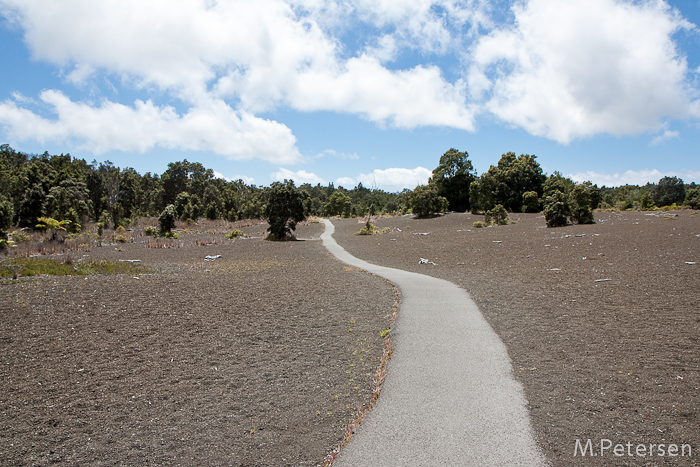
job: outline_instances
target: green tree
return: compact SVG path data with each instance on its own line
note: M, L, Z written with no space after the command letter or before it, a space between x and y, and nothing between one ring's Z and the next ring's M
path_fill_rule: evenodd
M684 204L688 205L693 209L700 209L700 186L696 186L692 185L686 191L686 198Z
M346 217L350 216L352 205L351 198L347 194L340 190L337 190L331 194L328 203L323 207L327 216L339 216Z
M429 186L419 186L415 188L408 198L408 206L417 217L427 217L439 212L440 213L445 212L448 208L448 203L447 199L439 195L438 195L436 187L427 185Z
M685 200L685 187L683 181L676 176L672 177L667 176L658 181L653 197L655 205L660 207L664 206L668 206L675 203L680 204Z
M548 227L554 227L565 226L567 223L567 218L570 214L570 207L569 207L567 195L561 191L555 190L550 195L545 198L543 213Z
M470 206L470 186L477 176L473 173L474 169L467 152L461 152L453 148L441 155L438 167L433 170L430 183L436 187L438 195L445 197L448 201L450 210L462 212L469 210Z
M594 218L592 210L592 189L590 185L582 184L577 184L572 190L569 196L569 200L570 218L573 223L582 224L592 224Z
M305 193L296 188L293 181L285 179L284 183L278 182L274 182L271 186L268 202L265 209L265 215L269 225L268 230L270 234L267 239L276 240L283 240L295 230L297 224L306 218L305 205Z

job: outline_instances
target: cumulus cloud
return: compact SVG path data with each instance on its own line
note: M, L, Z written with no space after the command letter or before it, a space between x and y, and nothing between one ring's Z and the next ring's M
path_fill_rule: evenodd
M177 145L182 149L208 149L217 145L216 152L269 153L269 144L256 136L259 130L269 130L274 142L284 130L278 123L255 120L254 114L285 105L300 111L330 111L356 114L378 124L408 129L423 126L443 126L474 130L473 109L466 104L467 90L463 81L448 82L438 66L419 65L398 69L387 68L383 62L392 59L398 48L416 48L428 52L442 53L460 44L460 36L485 20L483 1L417 0L402 2L365 0L303 1L278 0L202 2L186 0L100 0L66 0L59 3L36 0L0 0L0 13L23 31L25 42L35 59L57 65L67 82L82 86L102 75L148 92L155 88L181 101L189 110L178 119L169 108L146 103L144 108L130 111L164 124L189 122L188 129L201 128L205 134L193 135L195 143L187 144L173 136L166 146ZM92 121L90 128L97 131L97 138L88 138L67 121L47 122L41 114L29 115L17 100L10 110L42 124L34 134L26 127L24 137L42 141L52 130L57 138L65 128L72 128L73 137L98 143L97 151L151 147L163 141L138 130L129 138L118 138L121 121L113 129L102 127L111 123L105 117ZM344 33L341 18L347 15L370 28L354 50L341 42ZM208 122L213 128L229 130L219 135L220 142L212 140L212 133L196 123L206 119L198 110L217 100L227 103L230 109L210 115ZM86 116L105 116L110 110L127 116L125 104L83 104L74 108ZM244 142L244 150L227 149L231 139ZM263 145L252 151L250 143ZM22 131L10 124L14 132Z
M17 101L9 100L0 103L0 123L5 127L10 138L20 141L37 140L42 143L50 141L63 143L67 142L99 154L112 150L144 153L158 146L163 148L210 151L234 160L246 160L258 158L275 163L296 163L302 158L296 147L296 139L289 128L279 123L258 118L244 111L235 111L222 101L212 100L192 108L184 115L180 115L170 106L156 106L150 101L138 100L131 106L103 100L99 105L81 102L74 102L60 92L51 90L41 92L40 99L57 118L46 118L26 108L19 106Z
M657 145L671 139L676 139L680 137L680 132L673 130L665 130L662 135L657 136L651 141L650 145Z
M299 170L295 172L285 168L279 168L278 172L273 173L271 177L273 181L293 180L297 186L307 183L314 185L320 184L324 185L327 183L325 180L313 173L308 172L304 170Z
M360 183L367 188L377 188L389 192L395 192L402 191L404 188L413 189L417 186L426 184L432 175L432 171L420 166L413 169L401 168L376 169L368 174L360 174L356 178L344 177L337 179L336 185L346 187L344 188L353 187Z
M512 25L496 28L491 17L494 2L485 0L230 0L226 1L142 0L0 0L0 14L19 28L34 59L55 65L68 84L98 88L97 79L114 80L186 109L178 113L173 107L148 101L126 102L58 102L61 91L47 91L40 97L59 118L51 118L18 99L3 102L2 109L10 113L0 118L9 133L42 142L50 139L73 142L97 151L146 151L155 146L210 151L236 159L258 158L282 165L301 159L292 131L281 123L257 118L260 113L282 108L306 112L324 111L354 114L383 127L407 129L435 125L474 132L478 115L493 115L530 133L564 143L602 133L625 135L660 131L664 119L700 117L700 108L689 80L687 62L677 51L673 34L695 28L663 1L596 0L561 2L534 0L514 2ZM446 61L456 64L449 72L437 65Z
M523 128L530 133L565 143L599 133L618 135L632 135L660 129L663 118L685 118L699 115L686 82L688 69L685 58L678 54L672 36L680 30L688 30L694 27L662 1L626 2L615 0L594 0L571 2L553 2L546 0L531 0L514 6L515 24L510 27L495 30L480 40L474 50L474 63L470 70L469 81L472 97L485 100L485 109L506 122Z
M659 180L667 176L670 177L676 176L684 180L685 184L694 181L700 181L700 172L690 170L661 172L657 169L642 169L640 170L629 170L622 173L614 173L612 174L593 171L589 171L568 175L573 181L580 183L586 181L590 181L600 186L612 187L626 185L636 185L641 186L650 183L658 183Z

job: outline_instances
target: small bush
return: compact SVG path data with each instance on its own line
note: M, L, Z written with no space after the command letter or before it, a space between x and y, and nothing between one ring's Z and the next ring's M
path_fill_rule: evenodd
M17 231L11 233L11 237L13 242L17 244L28 242L32 240L33 240L33 236L21 230L17 230Z
M506 210L503 205L498 204L494 208L492 212L493 220L494 225L508 225L508 215Z
M235 229L225 235L226 238L228 239L232 239L241 237L245 234L239 229Z
M160 230L161 235L167 236L175 226L175 222L176 216L175 207L171 204L166 207L162 212L158 218Z
M365 225L360 231L356 232L356 235L373 235L378 232L377 231L377 226L373 224L368 221Z
M150 226L146 226L144 230L145 231L145 235L150 236L155 236L157 235L157 231L154 227Z
M113 240L117 243L127 243L128 240L127 239L125 235L118 234L113 237Z
M484 227L484 223L481 221L477 221L473 222L473 227L476 228L482 228Z

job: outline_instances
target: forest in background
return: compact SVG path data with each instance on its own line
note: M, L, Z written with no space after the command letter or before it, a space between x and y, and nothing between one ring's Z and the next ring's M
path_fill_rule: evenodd
M127 226L142 217L156 217L172 204L178 219L195 221L200 218L235 220L263 218L272 188L245 184L242 180L228 181L214 176L213 170L186 160L170 163L162 174L140 174L132 168L119 168L108 162L89 162L69 155L25 154L5 144L0 147L0 233L12 227L35 227L41 217L68 221L74 230L89 222L99 222L106 227ZM578 208L587 211L597 208L648 210L667 206L700 209L700 187L694 183L686 184L678 177L664 177L658 183L641 186L599 187L589 182L577 183L557 172L550 175L544 174L534 155L503 154L498 162L478 176L466 152L451 149L442 155L428 185L392 194L360 184L350 190L342 187L303 184L296 188L303 200L306 215L347 217L386 214L406 214L429 215L435 212L451 211L485 213L501 206L510 212L546 212L553 209L573 222L587 223L593 218L574 214Z

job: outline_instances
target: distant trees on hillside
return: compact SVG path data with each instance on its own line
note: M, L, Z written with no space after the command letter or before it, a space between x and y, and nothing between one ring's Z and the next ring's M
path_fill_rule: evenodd
M275 185L268 187L249 186L241 180L229 181L215 177L214 172L201 164L183 161L169 163L163 174L139 174L132 168L119 168L110 163L87 162L68 155L30 155L17 151L5 144L0 146L0 234L13 226L35 227L40 217L70 222L73 228L94 220L104 227L126 225L138 217L158 217L170 206L168 216L184 220L202 218L236 220L246 218L261 218L270 213L270 198L275 199ZM643 186L599 187L588 182L579 185L556 171L547 177L534 155L506 153L484 173L477 175L467 152L451 148L442 155L427 186L392 194L360 184L350 190L342 187L303 184L295 188L301 197L305 214L313 216L341 216L345 217L413 212L418 215L427 215L448 210L484 213L499 205L511 212L549 212L555 225L563 218L576 223L592 222L592 210L598 207L622 209L649 209L671 205L700 208L700 188L695 183L685 184L678 177L664 177L657 183Z

